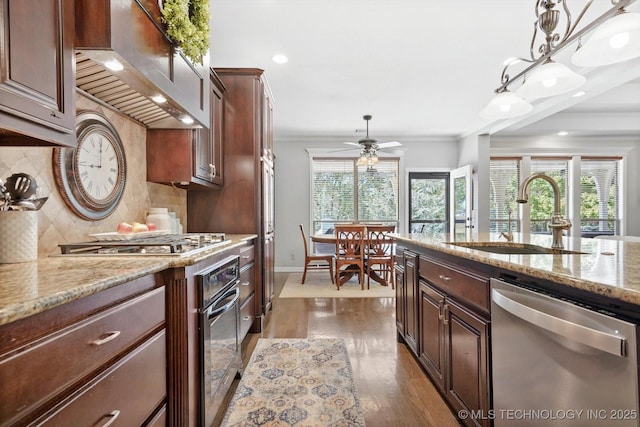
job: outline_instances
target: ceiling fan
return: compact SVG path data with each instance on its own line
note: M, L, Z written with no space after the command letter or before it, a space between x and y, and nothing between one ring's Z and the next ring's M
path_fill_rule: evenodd
M363 118L366 122L366 137L355 142L346 142L343 144L354 146L361 150L360 157L357 163L359 165L366 165L371 166L378 163L377 151L387 151L387 149L394 147L398 147L402 145L400 142L395 141L380 143L378 143L376 139L369 137L369 122L373 116L364 114ZM344 150L335 150L338 151L346 151ZM355 148L350 148L350 150Z

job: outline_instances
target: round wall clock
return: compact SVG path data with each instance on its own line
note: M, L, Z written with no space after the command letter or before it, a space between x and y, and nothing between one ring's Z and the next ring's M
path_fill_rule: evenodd
M126 180L126 163L125 154L122 143L117 132L110 122L100 115L94 112L80 112L76 120L76 137L77 143L75 148L55 148L53 155L53 170L56 183L64 201L74 213L85 219L92 220L102 219L110 215L115 209L120 201L124 191Z

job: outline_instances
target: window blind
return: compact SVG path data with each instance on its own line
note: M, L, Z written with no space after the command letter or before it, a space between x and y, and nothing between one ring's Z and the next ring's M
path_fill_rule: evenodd
M490 231L495 232L507 231L508 223L509 211L511 211L512 226L512 231L517 231L520 229L518 217L518 208L516 202L517 195L520 179L520 158L492 158L490 161Z
M581 165L580 188L581 210L581 231L583 235L593 236L597 235L618 234L620 215L619 190L619 159L590 159L582 159Z

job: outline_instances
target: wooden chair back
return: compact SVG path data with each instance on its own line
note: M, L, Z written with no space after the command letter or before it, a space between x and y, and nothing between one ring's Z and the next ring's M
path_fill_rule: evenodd
M362 289L364 289L364 259L366 236L366 227L363 225L336 225L336 251L335 255L336 265L336 286L340 289L340 281L341 269L344 265L348 268L356 268L350 272L357 273Z
M301 280L301 284L305 283L308 270L329 270L329 272L332 283L334 282L334 275L333 270L334 258L332 254L317 254L308 250L308 238L301 223L299 226L303 240L305 255L304 271Z
M367 255L370 256L383 257L392 255L393 251L394 239L388 235L396 230L394 225L369 225L367 228L367 242L368 248Z

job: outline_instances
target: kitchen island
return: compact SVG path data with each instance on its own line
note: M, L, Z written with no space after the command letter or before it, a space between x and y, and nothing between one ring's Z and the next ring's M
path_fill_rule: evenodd
M496 234L486 234L454 240L449 234L396 234L396 320L399 340L405 342L444 397L458 414L489 414L494 408L492 385L497 381L492 376L499 361L492 359L492 341L494 337L492 287L496 280L515 284L566 301L573 301L580 307L588 306L609 316L640 324L640 244L613 240L563 238L564 249L552 249L552 236L514 233L512 243ZM492 426L494 420L489 417L460 417L462 424L473 426ZM633 354L637 351L635 337L631 337L628 350ZM521 383L521 390L528 388Z

